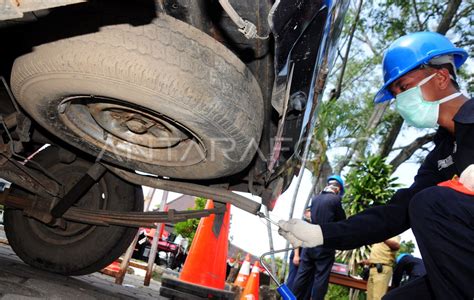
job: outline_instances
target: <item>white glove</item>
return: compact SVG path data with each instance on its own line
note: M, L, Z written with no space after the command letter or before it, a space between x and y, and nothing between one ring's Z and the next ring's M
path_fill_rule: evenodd
M318 225L311 224L307 222L300 219L291 219L287 221L281 220L278 223L280 228L278 232L281 235L291 243L295 248L300 247L315 247L323 244L324 239L323 238L321 227Z
M460 177L459 182L463 184L466 188L472 191L474 191L474 164L471 164L462 172Z

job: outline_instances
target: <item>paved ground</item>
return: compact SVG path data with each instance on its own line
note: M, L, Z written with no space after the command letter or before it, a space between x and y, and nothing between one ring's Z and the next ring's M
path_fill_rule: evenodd
M159 296L159 291L160 283L152 280L150 287L143 286L143 277L128 274L125 278L124 285L121 286L114 284L114 278L98 273L83 276L73 277L68 277L46 272L32 268L22 262L14 253L8 245L0 243L0 300L15 299L25 300L36 299L69 299L67 300L78 299L84 300L93 299L107 300L122 299L167 299ZM5 238L2 225L0 227L0 241Z

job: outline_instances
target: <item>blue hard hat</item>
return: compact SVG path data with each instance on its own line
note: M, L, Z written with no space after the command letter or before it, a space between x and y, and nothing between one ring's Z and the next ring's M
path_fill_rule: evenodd
M345 191L344 186L344 182L342 178L338 175L330 175L332 176L328 177L327 182L329 182L331 180L336 180L340 185L341 186L340 195L343 196Z
M407 256L411 256L410 254L406 253L402 253L398 255L396 259L396 263L398 264L403 257Z
M463 49L455 47L451 41L443 35L433 32L416 32L398 38L386 51L384 55L382 64L383 68L384 84L377 93L374 99L375 103L385 102L394 98L393 94L388 89L389 85L409 72L425 64L428 64L431 59L446 55L452 55L456 69L460 67L468 58L468 53Z

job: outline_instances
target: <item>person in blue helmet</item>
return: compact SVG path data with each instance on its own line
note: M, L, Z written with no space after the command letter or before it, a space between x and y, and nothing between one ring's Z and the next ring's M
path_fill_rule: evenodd
M391 287L396 288L402 285L402 286L412 281L422 277L426 275L426 270L422 259L413 256L413 255L406 253L402 253L397 256L396 261L396 265L394 269Z
M430 128L439 125L434 140L435 147L426 157L410 187L398 190L386 205L370 208L343 221L318 225L301 223L296 220L280 221L280 234L296 246L311 247L322 245L339 249L350 249L382 241L399 234L411 227L416 238L426 269L426 275L386 294L383 299L474 299L474 102L460 92L457 82L457 69L469 58L466 51L456 47L445 36L430 32L418 32L399 37L385 52L383 62L384 84L374 98L377 103L395 99L396 108L408 124L421 128ZM453 179L457 175L461 178Z
M291 288L297 299L304 300L323 300L328 288L330 272L335 259L335 249L319 246L301 249L300 259L298 269ZM341 198L344 193L344 183L341 177L337 175L328 177L326 186L320 194L315 196L311 199L310 212L310 218L311 224L325 224L331 222L337 222L346 218L341 202Z

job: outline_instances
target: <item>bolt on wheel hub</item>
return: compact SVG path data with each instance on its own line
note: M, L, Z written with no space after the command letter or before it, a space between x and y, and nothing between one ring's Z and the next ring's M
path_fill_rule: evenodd
M129 160L135 160L151 164L167 166L182 166L195 164L205 159L206 150L199 137L190 130L173 119L159 113L122 101L103 97L89 96L72 96L64 99L58 107L61 120L77 135L83 139L101 149L105 148L115 155L125 156Z

